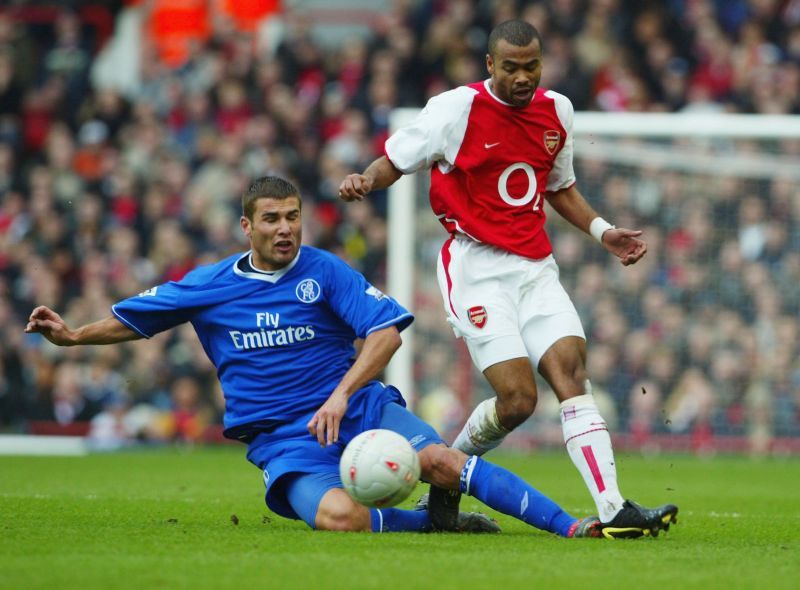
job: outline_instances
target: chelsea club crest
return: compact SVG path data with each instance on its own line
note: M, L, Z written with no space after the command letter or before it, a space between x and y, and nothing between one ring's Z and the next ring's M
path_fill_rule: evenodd
M308 303L312 303L318 299L321 293L321 289L318 283L313 279L308 278L301 281L296 288L296 296L301 302Z

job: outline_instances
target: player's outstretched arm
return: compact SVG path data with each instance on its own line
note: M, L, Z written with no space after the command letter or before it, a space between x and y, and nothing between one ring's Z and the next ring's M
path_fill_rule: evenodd
M362 174L349 174L342 182L339 189L339 197L345 201L362 200L371 191L386 188L398 180L403 174L389 160L386 156L382 156L370 164Z
M632 230L610 226L600 218L596 211L592 208L574 185L566 189L548 194L548 201L559 214L576 227L596 238L607 250L617 256L622 264L626 266L636 263L647 253L647 243L638 237L642 235L642 230ZM592 225L595 220L602 222L597 229L593 229Z
M129 328L112 316L73 330L69 329L61 316L46 306L38 306L30 315L25 329L25 333L39 333L52 343L61 346L72 346L86 344L109 344L138 339L143 337Z
M365 339L359 356L323 405L314 415L307 426L312 436L316 437L322 447L338 441L340 423L347 409L349 397L359 389L379 375L401 344L399 332L394 325L372 333Z

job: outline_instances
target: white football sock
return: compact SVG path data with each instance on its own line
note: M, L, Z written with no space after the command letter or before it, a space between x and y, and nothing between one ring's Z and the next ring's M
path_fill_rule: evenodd
M591 393L591 387L587 380L586 391L589 393L566 400L560 404L563 435L569 455L581 474L594 499L601 521L605 523L610 521L622 507L624 500L621 495L617 483L614 455L606 422L601 416Z
M494 397L480 403L472 413L454 442L452 446L468 455L481 455L499 446L510 431L504 428L499 421L495 405L498 398Z

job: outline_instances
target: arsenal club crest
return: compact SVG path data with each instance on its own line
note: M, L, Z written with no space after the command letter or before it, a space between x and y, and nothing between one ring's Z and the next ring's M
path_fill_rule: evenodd
M468 309L468 316L471 323L477 328L482 329L486 323L487 319L487 314L486 309L482 306L475 306Z
M549 130L545 131L543 135L544 145L546 149L551 155L554 154L560 142L560 132L555 130Z

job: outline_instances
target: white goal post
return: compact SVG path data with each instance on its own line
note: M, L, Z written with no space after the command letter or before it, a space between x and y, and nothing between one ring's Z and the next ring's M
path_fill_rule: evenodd
M576 157L598 157L606 161L626 165L648 166L690 173L739 176L750 178L771 178L779 176L800 182L800 163L796 158L775 153L752 151L740 153L725 149L724 141L750 139L765 140L800 140L800 116L727 114L710 112L661 114L577 112L573 127ZM420 198L427 202L427 195L418 195L421 186L428 186L413 176L404 176L389 189L388 220L388 293L413 312L415 308L415 241L416 211ZM414 382L414 344L415 330L413 325L403 333L404 344L394 357L387 370L387 380L401 390L409 403L413 404L417 395L417 388ZM419 109L396 109L391 116L391 131L404 126L418 114ZM657 139L689 140L707 143L702 153L679 149ZM639 137L657 140L648 143L626 142L624 138ZM718 142L719 146L708 147L708 142Z

